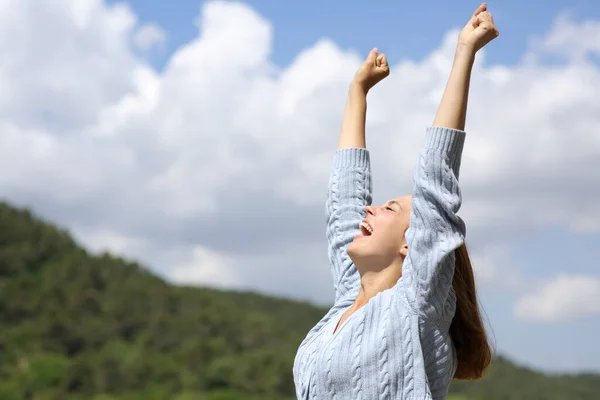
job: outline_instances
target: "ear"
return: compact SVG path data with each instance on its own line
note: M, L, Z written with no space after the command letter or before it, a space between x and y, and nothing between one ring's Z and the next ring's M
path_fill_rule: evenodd
M407 256L408 252L408 246L406 242L401 246L399 253L404 259Z

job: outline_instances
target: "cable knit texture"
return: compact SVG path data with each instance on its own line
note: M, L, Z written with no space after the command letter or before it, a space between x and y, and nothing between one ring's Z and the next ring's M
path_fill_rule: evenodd
M465 226L456 214L462 204L458 179L465 132L439 127L432 127L427 130L425 144L414 171L413 206L406 235L409 251L403 266L403 275L393 288L379 293L354 313L333 333L341 316L353 303L360 288L360 275L345 250L359 232L359 224L366 216L365 207L373 202L369 152L365 149L356 148L339 150L335 153L326 204L328 249L335 290L335 304L308 334L298 349L294 364L294 379L298 399L364 399L397 399L412 400L445 399L456 367L456 356L449 332L456 305L456 298L452 288L455 258L454 251L464 242Z

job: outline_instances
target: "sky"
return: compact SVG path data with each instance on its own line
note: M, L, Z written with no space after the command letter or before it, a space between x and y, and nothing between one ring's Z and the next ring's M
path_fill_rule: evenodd
M388 55L392 74L368 94L367 142L372 158L375 204L411 191L413 166L449 75L457 32L478 5L476 1L378 2L376 7L357 1L252 2L135 0L126 3L98 0L2 0L0 36L0 196L70 230L80 243L95 252L109 251L140 262L172 283L253 290L328 305L334 297L326 252L324 205L326 188L348 84L367 52L375 46ZM595 344L600 321L600 101L600 5L594 1L503 1L488 2L501 36L478 54L473 73L461 176L463 203L460 214L467 224L467 241L473 258L481 300L497 351L524 365L548 371L600 371L600 347Z

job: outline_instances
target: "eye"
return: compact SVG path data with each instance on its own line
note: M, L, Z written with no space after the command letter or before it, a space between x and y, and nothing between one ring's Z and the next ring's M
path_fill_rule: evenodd
M387 206L386 209L392 211L394 211L391 207Z

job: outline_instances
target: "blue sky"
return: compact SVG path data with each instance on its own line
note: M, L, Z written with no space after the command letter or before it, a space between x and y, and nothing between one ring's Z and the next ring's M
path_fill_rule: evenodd
M600 326L599 317L585 317L551 325L520 321L515 318L511 311L512 298L500 288L492 293L485 291L482 298L494 331L498 348L519 361L536 367L545 366L552 370L568 369L577 370L580 365L593 365L595 360L600 356L600 351L594 345ZM516 247L513 260L519 264L526 277L532 280L549 279L556 275L573 271L584 274L598 275L600 252L598 246L600 235L574 235L557 228L531 234ZM561 349L556 351L555 346Z
M0 190L11 202L27 207L70 230L91 251L107 250L139 261L172 282L250 289L327 304L333 295L327 263L323 221L323 199L348 81L366 53L375 45L388 55L393 74L369 94L368 144L372 152L376 204L409 190L414 158L421 144L415 132L430 122L449 71L453 44L442 44L449 30L462 27L479 3L473 1L377 2L376 8L363 1L249 1L242 7L229 2L220 7L197 1L129 0L130 12L113 13L101 2L22 0L9 9L0 30L0 43L6 63L0 63L3 88L0 104ZM552 371L600 370L600 347L593 344L600 329L600 186L600 119L600 44L600 4L593 0L553 1L502 1L488 2L502 35L485 50L485 62L474 70L467 129L469 133L461 173L468 240L480 279L480 293L500 351L521 363ZM166 42L145 53L133 44L143 24L156 24L166 32ZM202 11L213 24L213 31L195 25ZM571 16L561 26L554 23L563 12ZM132 16L138 18L138 25L128 24ZM522 60L527 50L535 57Z
M275 35L271 60L280 66L287 66L298 53L323 38L330 38L343 48L355 49L364 53L377 46L389 55L389 62L394 63L405 57L419 59L434 49L451 26L460 26L465 18L479 2L462 0L450 2L438 0L420 2L380 1L374 6L364 1L352 0L346 1L334 0L325 2L314 0L296 2L272 1L245 1L273 24ZM492 43L488 60L495 63L516 64L529 44L527 38L543 34L549 29L558 14L567 13L577 20L600 17L600 5L594 0L547 1L539 0L520 1L516 0L504 0L487 2L498 24L502 26L502 40ZM155 65L160 68L170 52L197 36L198 30L194 23L203 2L184 0L173 3L156 0L129 0L129 4L143 22L156 22L168 32L168 42L165 53L155 58Z

